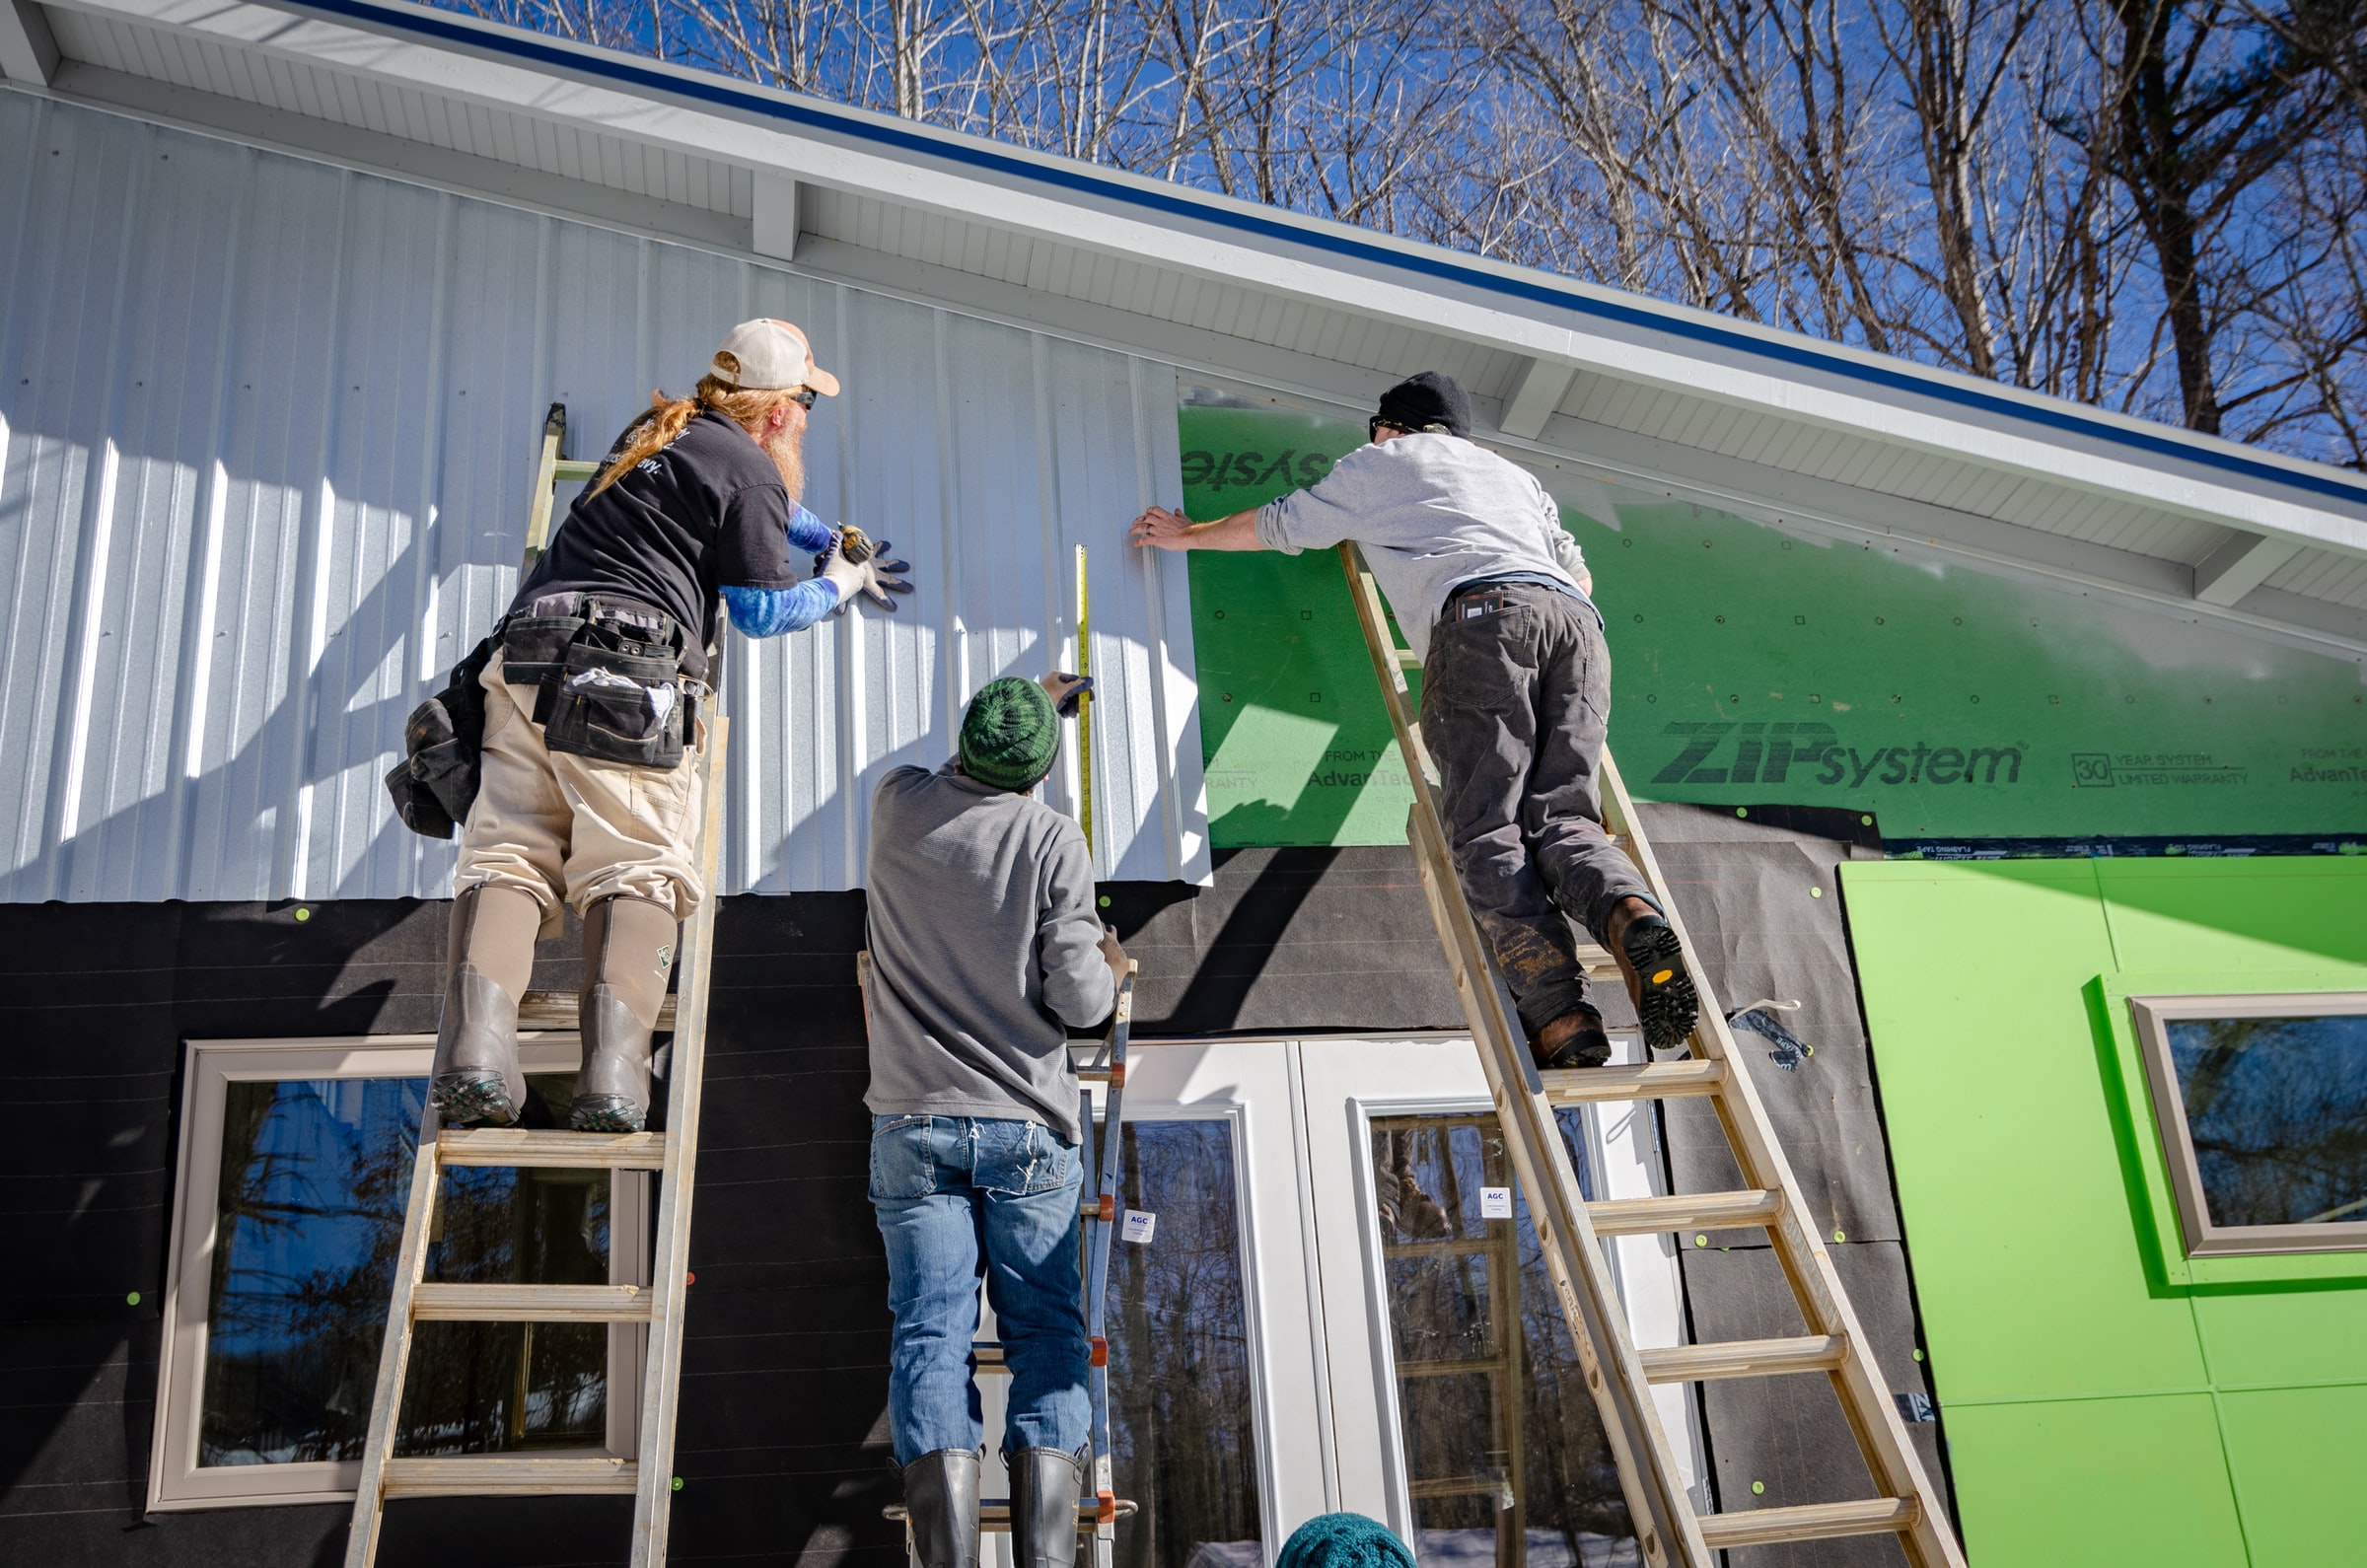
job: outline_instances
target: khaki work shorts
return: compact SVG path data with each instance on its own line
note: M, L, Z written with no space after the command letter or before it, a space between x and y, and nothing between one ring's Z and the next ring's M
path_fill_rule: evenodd
M696 746L687 747L681 764L672 770L637 766L547 749L542 729L531 720L535 688L508 685L502 678L502 659L497 651L480 677L486 703L480 787L464 831L454 885L457 891L483 885L515 887L535 897L543 910L542 938L558 934L562 900L580 915L596 900L624 893L670 906L678 920L687 920L705 894L691 848L704 811L701 759Z

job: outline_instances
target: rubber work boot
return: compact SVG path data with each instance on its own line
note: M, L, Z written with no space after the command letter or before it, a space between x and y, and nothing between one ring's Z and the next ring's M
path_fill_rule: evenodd
M1698 1000L1677 934L1660 914L1641 898L1629 897L1614 910L1606 930L1607 945L1621 971L1644 1032L1646 1045L1656 1051L1685 1043L1698 1020Z
M1015 1568L1075 1568L1079 1529L1078 1507L1085 1474L1076 1456L1056 1450L1031 1447L1006 1457L1012 1484L1011 1525Z
M1532 1058L1541 1071L1601 1067L1609 1061L1612 1048L1600 1013L1589 1006L1569 1010L1545 1026L1531 1040Z
M946 1450L931 1453L903 1467L902 1476L911 1539L920 1568L976 1568L979 1555L979 1452L972 1450Z
M518 1003L532 974L535 936L541 919L540 906L532 895L516 888L486 884L463 891L455 898L448 938L448 978L432 1073L431 1098L445 1121L513 1124L524 1107L526 1087L517 1055Z
M584 1059L570 1112L570 1125L578 1131L610 1133L640 1132L646 1123L652 1075L652 1036L673 962L677 925L670 907L631 894L617 894L595 902L585 914L583 986L578 1003Z

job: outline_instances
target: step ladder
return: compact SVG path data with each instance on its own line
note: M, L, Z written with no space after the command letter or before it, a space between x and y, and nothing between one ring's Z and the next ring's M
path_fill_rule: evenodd
M1462 891L1437 806L1437 774L1424 745L1404 674L1420 662L1396 642L1384 598L1353 541L1338 546L1348 584L1414 795L1407 827L1419 876L1486 1075L1503 1133L1615 1463L1644 1560L1655 1568L1715 1568L1714 1552L1746 1546L1880 1533L1896 1534L1914 1568L1964 1568L1942 1501L1920 1463L1731 1034L1613 759L1602 756L1604 824L1638 869L1678 935L1701 1002L1689 1060L1542 1073L1535 1067L1492 958ZM1652 1385L1825 1373L1850 1425L1879 1495L1863 1501L1699 1513L1692 1507L1651 1395ZM1805 1336L1638 1351L1630 1338L1600 1238L1734 1228L1765 1230L1811 1332ZM1587 1202L1553 1115L1556 1106L1686 1097L1711 1099L1748 1189L1730 1192ZM1591 976L1616 976L1612 956L1587 943L1580 955Z
M445 1128L431 1103L423 1114L345 1561L347 1568L371 1568L381 1538L386 1501L395 1497L632 1494L635 1499L630 1544L631 1568L662 1568L674 1487L673 1462L695 1163L719 882L728 720L715 716L700 753L706 808L696 852L707 892L680 938L677 996L668 997L655 1028L672 1033L665 1130L616 1135L515 1128ZM405 1459L394 1454L414 1325L429 1320L634 1324L645 1334L635 1455L549 1452ZM660 1188L649 1285L461 1284L429 1282L424 1277L446 1172L468 1167L655 1172ZM547 540L554 484L591 479L599 464L560 461L565 406L553 403L546 419L525 556L529 570ZM577 1028L577 996L532 990L521 1000L520 1030Z
M1122 1106L1137 963L1129 961L1127 974L1118 987L1109 1039L1091 1063L1076 1070L1081 1084L1102 1083L1106 1091L1106 1118L1097 1135L1091 1088L1080 1089L1081 1159L1095 1185L1079 1208L1081 1286L1090 1349L1088 1381L1093 1461L1089 1495L1079 1500L1078 1531L1092 1539L1094 1568L1113 1568L1115 1520L1136 1514L1137 1504L1114 1496L1107 1331L1108 1274L1112 1246L1119 1221L1117 1198L1120 1179ZM975 1376L1008 1376L1010 1370L1001 1343L979 1339L971 1348ZM1007 1532L1012 1528L1008 1498L980 1500L980 1528L987 1532ZM905 1524L907 1560L918 1562L905 1506L892 1503L883 1510L886 1519ZM864 992L866 1021L873 978L869 953L858 954L858 978Z

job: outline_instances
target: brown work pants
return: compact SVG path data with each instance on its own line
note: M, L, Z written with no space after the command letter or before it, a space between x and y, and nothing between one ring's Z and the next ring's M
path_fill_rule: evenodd
M1567 922L1574 920L1602 943L1610 913L1624 896L1651 897L1638 871L1602 825L1601 759L1607 736L1611 667L1600 616L1591 604L1542 585L1511 584L1450 599L1426 654L1420 711L1423 736L1441 776L1440 816L1466 895L1515 996L1523 1026L1531 1034L1584 1001L1584 979Z

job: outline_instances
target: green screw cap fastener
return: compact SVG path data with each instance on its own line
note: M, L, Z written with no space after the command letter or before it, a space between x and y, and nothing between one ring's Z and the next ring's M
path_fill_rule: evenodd
M1100 907L1106 908L1111 906L1112 902L1111 896L1107 894L1102 894L1099 898L1098 902Z
M1832 1239L1835 1244L1840 1244L1845 1242L1845 1234L1842 1230L1836 1229L1832 1234Z
M1823 897L1823 890L1819 887L1811 887L1810 893L1812 897L1819 898Z
M1920 1363L1925 1359L1923 1349L1917 1348L1911 1352L1912 1358L1915 1362Z
M683 1489L684 1483L682 1477L678 1475L671 1478L671 1489L678 1492Z
M1751 1489L1754 1495L1763 1495L1765 1488L1763 1481L1755 1480L1752 1484Z
M294 919L300 923L308 921L311 917L311 912L308 907L298 907L294 912Z
M141 1293L135 1290L127 1293L126 1300L127 1305L136 1307L141 1303L142 1297Z

